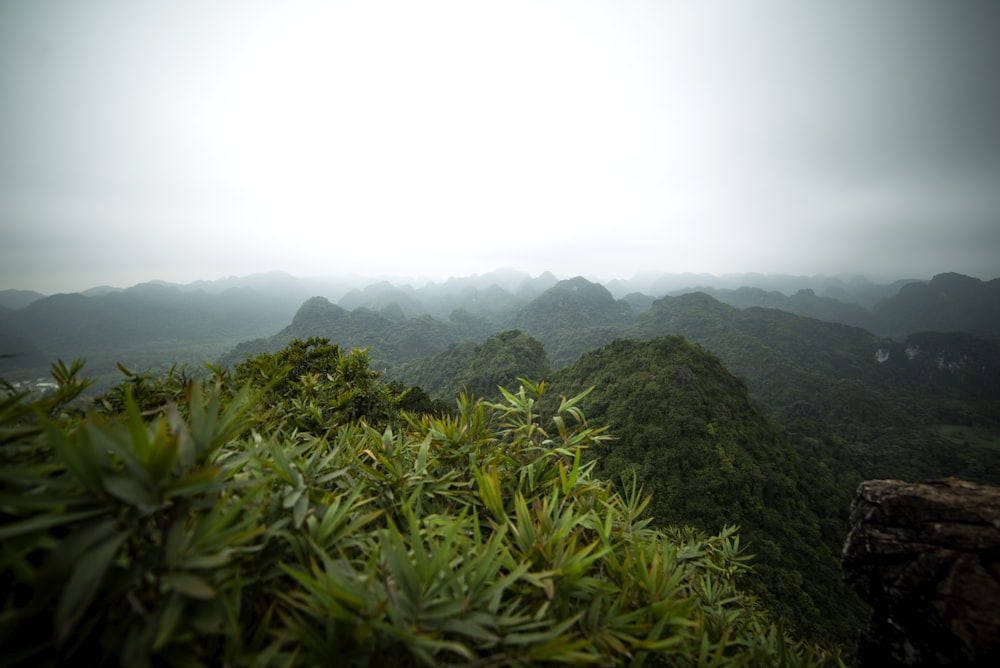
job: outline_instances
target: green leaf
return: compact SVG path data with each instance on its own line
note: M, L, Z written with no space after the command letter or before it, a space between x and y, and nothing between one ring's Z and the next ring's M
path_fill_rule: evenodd
M189 573L181 572L172 572L163 575L160 579L161 584L169 590L173 590L192 598L206 600L216 597L216 590L207 582L202 578Z
M306 516L306 514L309 508L309 498L307 494L303 494L297 499L293 508L293 523L296 528L300 528Z
M128 532L121 532L112 535L105 540L91 547L82 554L76 562L58 603L55 619L57 643L61 645L68 639L77 623L84 614L101 585L105 574L120 546L127 536Z
M81 520L88 519L107 513L106 509L95 509L93 510L79 511L71 513L60 513L56 512L36 515L29 518L0 527L0 539L5 540L21 535L65 524L70 524Z
M74 444L51 420L38 413L38 419L42 426L48 441L59 460L65 465L68 472L78 481L90 490L97 490L101 488L101 473L99 465L99 460L89 440L82 439Z
M134 506L152 508L159 504L154 492L139 480L131 476L115 475L106 475L103 480L103 485L106 491L113 496Z
M167 601L157 621L156 630L153 647L155 651L162 650L169 642L184 612L185 604L185 599L176 593L172 593L167 597Z

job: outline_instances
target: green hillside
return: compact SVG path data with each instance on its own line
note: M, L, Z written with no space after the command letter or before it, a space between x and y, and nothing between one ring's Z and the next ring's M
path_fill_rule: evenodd
M582 356L577 362L555 373L550 384L557 393L571 395L590 387L598 388L580 404L594 424L607 424L616 438L593 447L589 454L596 462L595 473L609 480L629 480L630 471L653 497L649 508L657 525L689 524L712 532L734 522L756 558L754 588L772 609L809 634L848 643L864 618L861 602L840 582L839 553L847 531L846 508L821 515L818 501L836 493L833 479L804 459L785 438L781 430L753 404L742 381L731 374L716 356L676 335L645 341L620 340Z
M475 328L476 322L468 319L444 322L426 315L412 318L401 316L396 309L380 312L361 307L349 311L322 297L314 297L302 304L289 325L273 336L242 343L221 359L224 365L230 365L255 354L276 351L295 339L306 339L318 336L330 339L346 349L355 348L370 348L374 360L381 364L393 364L437 354L450 345L464 339L471 328Z
M497 400L501 397L498 387L515 387L519 377L544 379L550 375L550 367L546 353L541 343L536 339L516 330L509 330L492 335L480 344L464 341L435 356L404 363L393 369L392 376L421 387L435 399L447 401L466 391L477 397Z
M116 364L120 362L132 368L165 368L174 363L199 364L203 361L216 359L242 341L278 331L295 312L286 301L248 288L235 288L219 293L208 293L201 290L185 291L173 286L148 283L124 290L91 296L80 294L60 294L35 300L23 308L5 313L0 320L0 345L17 340L28 342L37 354L10 361L4 371L24 378L45 374L50 364L59 359L86 358L91 373L106 378L116 374Z
M927 282L915 282L902 286L898 293L879 302L872 309L887 334L896 338L902 338L911 333L927 331L956 332L966 332L1000 343L1000 279L985 281L954 273L938 274Z
M573 279L560 281L523 307L508 323L508 328L521 330L541 341L555 367L564 366L586 351L607 343L620 335L626 325L632 321L634 314L627 302L615 300L607 288L578 277Z

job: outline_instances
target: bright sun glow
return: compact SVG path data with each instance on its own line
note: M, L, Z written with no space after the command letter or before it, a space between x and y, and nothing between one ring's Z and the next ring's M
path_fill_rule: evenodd
M654 204L635 182L649 141L633 80L619 73L630 71L613 45L592 41L593 32L557 13L534 12L531 22L516 13L463 4L428 12L415 5L402 5L387 19L374 5L297 16L272 40L262 45L230 88L224 110L225 150L258 218L294 222L361 237L377 232L406 236L436 230L446 250L456 250L469 241L470 229L504 231L504 235L550 244L575 229L591 229L623 216L649 215Z

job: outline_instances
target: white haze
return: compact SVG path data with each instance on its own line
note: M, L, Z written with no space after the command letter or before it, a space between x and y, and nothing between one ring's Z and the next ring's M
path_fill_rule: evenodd
M0 5L0 287L57 292L159 279L182 282L282 269L296 275L459 276L510 266L529 272L628 278L638 271L817 274L862 273L878 277L925 277L952 270L987 279L1000 272L1000 2L725 2L163 2L34 0Z

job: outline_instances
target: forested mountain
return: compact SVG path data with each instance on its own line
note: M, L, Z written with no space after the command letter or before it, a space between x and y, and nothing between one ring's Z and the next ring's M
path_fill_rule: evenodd
M6 290L0 290L0 309L20 309L39 299L44 298L44 294L30 290L4 289Z
M44 361L37 367L27 367L20 358L16 367L20 375L45 373L49 363L57 359L87 358L90 372L99 375L114 369L117 362L140 369L173 361L197 363L216 358L241 340L273 332L282 327L294 312L283 299L269 299L249 288L236 288L217 294L209 294L202 291L183 291L176 287L148 283L98 296L78 294L59 294L34 301L24 308L6 312L0 321L0 332L9 337L29 342Z
M954 273L939 274L928 282L914 282L903 286L898 293L878 303L872 311L880 322L881 331L897 339L911 333L927 331L966 332L1000 343L1000 279L984 281Z
M756 307L738 310L699 292L656 300L646 312L636 314L626 302L614 299L604 287L579 278L560 282L520 309L506 324L538 339L554 368L565 366L584 352L618 338L647 339L677 333L709 349L747 383L751 396L775 416L784 415L795 422L816 415L828 425L838 425L829 436L862 449L867 441L878 440L881 446L855 458L849 479L860 475L948 473L938 454L964 442L990 444L990 432L1000 421L996 407L998 356L995 344L959 333L915 334L902 341L877 336L862 329L795 315L781 310ZM447 322L427 316L404 318L396 311L346 310L319 298L303 304L290 326L274 337L243 344L223 361L232 362L250 353L276 350L295 338L326 336L346 347L370 347L374 361L393 377L425 388L435 398L448 400L463 385L488 393L496 384L481 373L486 363L475 363L478 347L490 334L491 322L458 309ZM967 458L962 469L972 473L975 461L992 462L993 454ZM529 363L525 368L535 372L539 365Z
M24 339L0 333L0 356L0 373L5 373L9 370L13 370L21 368L44 368L51 362L39 349Z
M508 323L507 327L521 330L539 339L545 347L553 364L557 367L567 364L584 352L604 344L621 335L622 327L630 322L635 314L626 302L616 300L606 288L581 277L561 281L521 308Z
M810 288L790 293L745 286L734 289L695 287L673 292L672 296L694 292L704 292L726 304L742 309L756 306L777 309L802 316L859 327L883 336L902 339L911 334L925 331L966 332L1000 342L1000 279L985 281L953 273L937 275L929 281L904 281L893 284L894 290L877 291L873 288L853 295L845 290L830 290L828 295L820 296Z
M798 276L752 273L717 275L688 273L678 274L647 274L639 274L630 279L616 279L608 282L606 286L617 298L635 292L659 297L691 291L719 291L724 294L745 288L788 295L792 295L803 290L809 290L822 297L830 297L846 303L856 303L867 309L871 309L878 302L897 293L902 286L918 279L902 279L887 283L879 283L860 276Z
M406 362L393 368L391 376L405 379L408 384L416 385L431 393L435 400L450 402L464 391L481 398L500 399L498 387L516 387L519 377L541 379L549 378L551 370L545 349L537 339L517 330L507 330L491 336L480 344L468 340L453 345L435 356Z
M704 346L719 356L731 370L747 380L756 399L772 409L819 392L828 377L869 375L877 370L875 354L879 346L889 342L861 329L797 316L784 311L756 307L741 309L725 305L702 292L661 299L624 331L626 335L643 340L667 333L679 334Z
M753 307L761 307L781 310L798 315L831 322L835 322L876 331L878 327L878 318L869 310L857 303L834 298L818 296L812 289L801 289L790 296L778 291L767 291L760 288L742 287L735 289L692 288L676 292L673 296L697 292L708 294L722 303L742 309Z
M621 328L651 309L656 299L700 290L739 308L760 306L861 328L899 340L919 331L966 331L1000 343L997 290L1000 280L986 282L956 274L942 274L929 281L904 280L880 285L860 278L767 276L757 274L717 277L706 275L648 275L600 284L579 277L561 282L549 272L535 277L510 269L415 287L396 278L374 282L359 277L298 279L282 272L219 279L182 285L156 281L126 289L101 286L77 294L46 297L31 291L6 290L0 293L0 332L7 341L29 341L47 363L39 365L18 350L0 350L7 361L4 370L26 377L41 373L49 360L79 356L89 359L91 371L113 368L115 360L141 367L214 358L238 342L273 334L283 329L308 297L321 296L349 311L362 307L398 323L426 315L456 326L458 339L446 339L446 345L465 338L478 342L503 329L519 329L541 339L554 365L565 365L587 350L629 333ZM271 350L289 340L280 337L272 342ZM258 341L255 349L267 349L267 344Z
M242 343L223 358L222 363L226 365L237 362L247 356L281 349L294 339L306 339L316 336L328 337L344 348L370 348L374 360L379 364L397 364L405 361L437 354L451 344L468 338L475 328L474 320L470 323L468 318L444 322L426 315L414 318L404 318L397 309L388 307L379 313L363 307L349 311L322 297L313 297L302 305L289 325L273 336Z
M819 465L800 456L779 428L753 404L744 385L710 352L675 335L644 341L619 340L584 355L552 376L551 393L572 396L591 387L598 388L579 404L593 424L607 425L615 438L592 447L588 455L597 460L596 470L604 479L628 481L633 471L639 483L653 495L650 510L658 524L688 524L712 531L728 523L736 523L756 558L758 591L771 608L811 634L847 641L864 618L864 606L840 581L839 553L847 530L847 508L830 508L824 501L837 492L834 480Z
M347 293L339 300L338 305L344 309L350 311L362 307L373 311L397 314L402 317L411 318L429 314L425 306L414 296L412 287L406 286L405 288L397 287L386 281L382 281L367 286L362 289L357 288Z

